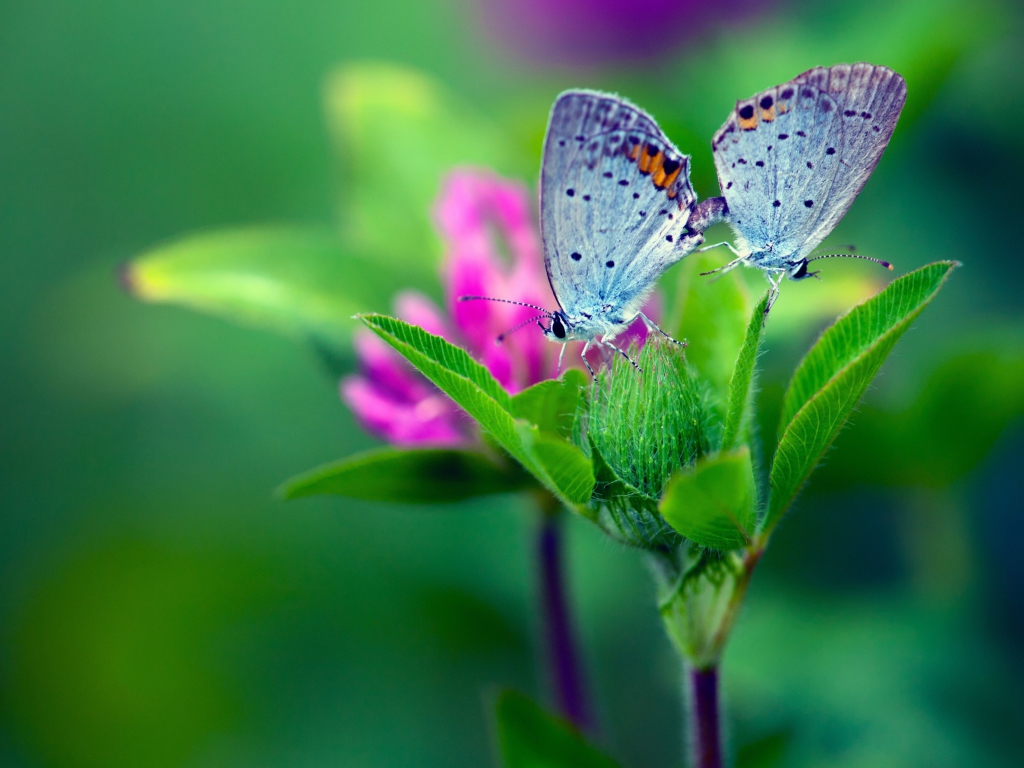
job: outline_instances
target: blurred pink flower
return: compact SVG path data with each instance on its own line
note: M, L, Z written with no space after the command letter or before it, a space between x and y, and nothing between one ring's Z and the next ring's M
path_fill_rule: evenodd
M435 220L446 249L441 271L448 317L428 298L412 291L397 295L394 307L396 316L467 350L512 394L542 380L555 377L560 345L549 342L537 328L526 327L497 344L497 336L542 313L529 308L491 301L458 302L459 296L486 296L523 302L553 309L558 307L546 279L539 240L526 188L485 171L459 170L448 175L435 208ZM453 446L476 441L474 423L448 398L408 364L405 359L370 331L360 330L354 339L361 372L342 379L339 392L365 430L395 445ZM646 339L646 326L639 320L619 337L627 348L635 339L641 346ZM575 366L579 358L568 351L565 363ZM657 309L649 305L645 310L650 317L657 317ZM601 362L600 350L595 350L592 365Z

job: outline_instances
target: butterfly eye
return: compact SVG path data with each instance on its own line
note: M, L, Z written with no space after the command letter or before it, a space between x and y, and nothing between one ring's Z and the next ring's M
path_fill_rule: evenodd
M566 329L560 317L556 315L553 320L551 327L551 331L557 339L564 339L566 336Z

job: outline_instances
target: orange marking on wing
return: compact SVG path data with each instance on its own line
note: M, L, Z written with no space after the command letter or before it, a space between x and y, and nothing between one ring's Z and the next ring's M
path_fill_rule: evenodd
M655 186L663 189L667 186L665 182L666 176L664 172L663 168L660 168L653 174L652 179Z
M665 159L664 151L659 150L657 154L652 158L648 166L648 170L653 174L656 174L660 172L663 163Z
M775 106L773 105L772 107L766 110L764 109L761 110L761 120L765 122L772 122L775 118Z
M635 161L639 158L641 150L641 145L636 143L630 151L629 156L630 159Z
M787 113L790 109L789 105L785 103L778 103L778 111L779 115Z
M742 130L752 130L756 128L759 121L756 112L749 119L745 119L739 116L737 121L739 126Z
M674 183L681 173L682 169L682 164L673 173L669 175L665 178L663 186L668 187Z

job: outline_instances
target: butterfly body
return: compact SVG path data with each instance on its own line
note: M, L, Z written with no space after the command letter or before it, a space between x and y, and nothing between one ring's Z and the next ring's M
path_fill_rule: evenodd
M731 116L713 138L712 147L722 192L728 209L727 218L737 237L737 259L729 267L742 263L765 271L776 295L783 275L798 280L815 275L806 268L812 253L845 214L868 179L892 135L907 94L904 78L886 67L858 64L811 69L789 82L764 91L737 104Z

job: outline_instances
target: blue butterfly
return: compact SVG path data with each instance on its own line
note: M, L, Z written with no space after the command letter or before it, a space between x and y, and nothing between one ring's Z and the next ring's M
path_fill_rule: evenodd
M714 272L723 272L742 264L764 270L771 287L768 309L777 298L783 277L799 281L819 274L808 270L808 263L822 258L849 257L874 261L892 269L888 262L854 254L829 254L815 257L811 254L845 214L865 184L889 142L906 99L905 78L885 67L862 63L812 69L785 83L738 102L731 116L713 138L712 148L725 205L718 216L728 221L736 236L736 247L724 242L701 250L726 245L738 258Z
M593 375L585 356L591 346L604 346L630 359L612 340L640 316L650 329L675 342L641 311L661 273L705 242L702 233L691 226L697 201L689 179L689 159L668 140L650 115L620 97L588 90L572 90L562 93L554 102L545 139L540 181L541 221L545 265L549 282L560 308L552 312L536 306L550 324L538 323L549 340L563 344L559 367L568 341L584 341L583 360ZM461 297L465 300L485 299L490 297Z

